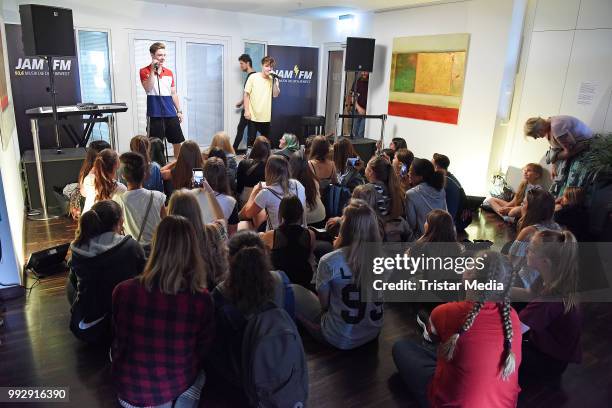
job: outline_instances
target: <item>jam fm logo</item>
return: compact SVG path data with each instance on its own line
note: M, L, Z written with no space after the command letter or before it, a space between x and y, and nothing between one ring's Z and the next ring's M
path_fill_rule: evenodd
M38 75L43 76L48 74L44 59L32 58L19 58L15 70L15 76L33 75L31 76ZM72 61L67 59L55 59L53 62L53 70L55 71L55 75L63 75L61 76L69 75Z
M276 72L278 76L281 80L281 82L290 83L310 83L312 79L313 75L313 71L308 71L300 70L299 66L296 64L292 70L277 70Z

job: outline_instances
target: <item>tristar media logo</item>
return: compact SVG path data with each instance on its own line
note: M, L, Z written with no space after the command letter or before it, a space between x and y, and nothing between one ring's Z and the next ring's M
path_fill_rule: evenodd
M292 70L278 70L277 73L282 83L303 83L307 84L311 83L313 75L313 71L308 71L300 70L299 66L295 65Z
M19 58L15 70L15 76L44 76L48 75L47 67L44 59L34 58ZM69 76L71 71L72 61L68 59L54 59L52 63L55 76Z

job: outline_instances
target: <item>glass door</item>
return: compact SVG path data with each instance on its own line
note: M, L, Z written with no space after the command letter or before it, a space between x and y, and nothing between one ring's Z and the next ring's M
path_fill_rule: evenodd
M325 133L328 134L332 132L336 133L336 114L341 113L342 99L342 91L343 69L344 51L340 50L333 50L328 52L327 88L326 95L326 105L325 116L326 120L325 127Z
M185 50L186 93L184 98L185 121L189 138L195 141L202 147L209 146L213 136L216 132L224 130L224 95L223 78L224 66L223 61L224 45L189 41L185 41Z

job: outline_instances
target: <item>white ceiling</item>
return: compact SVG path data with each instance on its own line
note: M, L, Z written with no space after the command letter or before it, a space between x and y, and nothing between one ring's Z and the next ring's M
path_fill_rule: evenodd
M161 0L143 0L143 1L161 4L177 5L230 11L299 18L314 20L329 18L335 18L340 15L355 12L371 12L389 10L439 3L445 3L464 0L346 0L262 0Z

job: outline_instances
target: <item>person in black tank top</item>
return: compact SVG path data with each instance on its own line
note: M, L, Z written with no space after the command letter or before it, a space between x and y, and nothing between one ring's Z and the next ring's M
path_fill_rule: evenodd
M314 233L301 226L303 218L303 206L295 194L282 198L279 209L279 216L282 221L277 229L266 232L263 236L263 240L271 250L271 259L274 268L285 272L292 283L298 284L310 288L313 272L311 261L312 257L312 251L315 240Z

